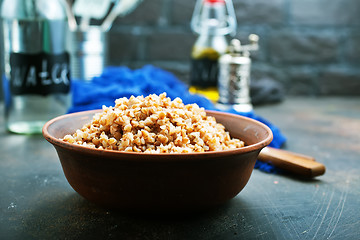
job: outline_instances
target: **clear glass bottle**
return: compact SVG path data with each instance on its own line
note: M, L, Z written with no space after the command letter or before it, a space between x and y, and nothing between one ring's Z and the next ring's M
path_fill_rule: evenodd
M191 23L192 30L199 35L194 44L191 55L190 84L190 90L191 92L203 94L212 100L216 102L218 98L217 84L218 82L218 59L227 51L228 45L228 35L236 33L236 18L231 0L198 0L195 7Z
M3 27L4 45L4 67L5 73L3 77L3 86L5 102L5 118L8 130L15 133L26 134L32 134L41 133L44 123L54 117L66 113L68 107L70 102L70 78L69 55L66 50L66 35L68 31L68 25L65 7L60 0L4 0L1 7L1 14Z

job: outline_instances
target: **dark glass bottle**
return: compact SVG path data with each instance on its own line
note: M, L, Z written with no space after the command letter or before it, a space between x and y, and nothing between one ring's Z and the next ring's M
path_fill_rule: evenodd
M218 97L217 84L218 86L218 59L227 51L228 43L228 35L234 33L236 29L236 20L231 0L198 0L195 7L191 24L193 31L199 35L194 44L191 55L190 84L190 90L191 92L203 94L213 101L217 101Z

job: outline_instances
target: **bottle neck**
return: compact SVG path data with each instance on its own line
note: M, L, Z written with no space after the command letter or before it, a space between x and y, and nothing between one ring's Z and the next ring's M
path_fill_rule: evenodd
M235 32L236 26L236 19L233 12L228 10L232 8L225 5L232 3L226 3L225 0L198 0L198 1L195 7L193 16L191 24L193 31L199 34L212 35L226 35Z
M219 30L225 27L226 27L226 11L224 2L215 2L205 1L204 4L203 12L202 12L200 20L200 28L203 34L207 34L214 35L220 34Z

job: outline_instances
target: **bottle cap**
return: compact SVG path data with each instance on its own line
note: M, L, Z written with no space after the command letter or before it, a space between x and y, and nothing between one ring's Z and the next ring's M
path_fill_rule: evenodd
M220 3L225 4L225 0L204 0L204 2L213 3Z

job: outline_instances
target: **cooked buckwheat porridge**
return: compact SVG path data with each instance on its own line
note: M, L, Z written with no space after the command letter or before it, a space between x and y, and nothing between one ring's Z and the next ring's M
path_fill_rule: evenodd
M180 98L172 100L165 93L158 95L153 94L146 97L141 96L126 98L120 98L115 101L115 107L107 107L103 106L103 111L94 115L93 120L71 135L66 135L62 140L70 143L99 149L116 150L131 152L162 153L184 153L214 151L239 148L244 146L244 142L238 139L231 138L229 132L225 131L225 127L221 124L216 122L215 117L207 116L204 109L195 104L191 104L185 105Z

